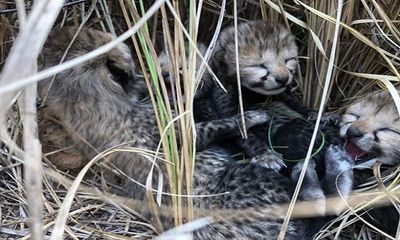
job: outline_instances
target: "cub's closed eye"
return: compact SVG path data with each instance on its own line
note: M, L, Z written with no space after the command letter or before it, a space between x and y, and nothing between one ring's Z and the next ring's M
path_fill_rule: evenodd
M264 64L253 64L248 66L249 67L259 68L268 69Z
M359 115L352 113L347 113L344 115L349 115L355 117L357 119L361 118L360 117Z
M342 118L342 124L348 124L358 120L360 117L359 115L351 113L345 113Z
M288 63L289 61L296 60L296 57L292 57L292 58L285 59L285 63Z
M396 130L388 128L381 128L376 131L377 132L389 132L394 133L400 135L400 132Z

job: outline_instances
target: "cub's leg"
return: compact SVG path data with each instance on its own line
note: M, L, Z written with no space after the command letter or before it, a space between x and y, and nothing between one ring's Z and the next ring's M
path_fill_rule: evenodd
M299 199L306 201L316 201L315 207L315 211L321 214L325 214L325 195L323 190L322 190L321 186L315 167L316 165L313 159L310 159L303 181L299 194ZM297 183L299 177L304 165L303 161L296 164L293 168L291 174L291 178L294 183Z
M354 160L352 156L345 150L343 146L336 146L330 145L325 154L325 159L326 171L325 176L322 182L322 186L323 185L327 194L337 195L339 194L344 197L348 196L352 190L354 177L352 168L354 167Z
M214 142L217 140L225 139L231 137L240 135L240 127L241 115L236 115L238 116L229 117L222 119L215 120L204 122L196 123L196 131L197 135L196 148L199 151L206 148L209 144ZM246 122L246 127L249 128L259 124L266 123L269 119L267 112L257 111L248 111L244 113L244 117Z

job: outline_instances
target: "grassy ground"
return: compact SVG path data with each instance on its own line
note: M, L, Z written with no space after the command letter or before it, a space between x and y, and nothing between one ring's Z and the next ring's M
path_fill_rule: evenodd
M0 117L3 142L8 142L9 147L2 146L0 157L0 238L41 239L41 227L46 232L54 227L57 215L67 218L66 234L70 239L101 238L123 239L128 238L151 238L157 231L157 227L144 222L137 211L140 203L110 195L86 186L100 186L100 174L91 169L78 188L70 209L61 206L76 174L58 171L48 164L42 168L40 150L36 144L35 119L23 114L36 111L36 98L35 81L44 78L34 74L34 63L50 28L58 28L64 25L91 27L123 37L136 53L136 60L142 68L148 86L153 88L152 102L158 109L160 133L164 131L172 119L171 110L175 110L181 116L176 123L181 134L168 132L162 143L166 159L176 164L168 170L172 194L176 194L172 213L178 224L184 223L183 215L191 219L194 211L190 202L177 196L191 190L193 147L192 117L190 111L196 82L189 80L199 77L195 71L196 61L196 50L190 43L201 41L212 46L220 29L237 21L260 19L285 23L296 37L300 49L297 83L292 89L300 98L305 105L317 109L322 105L329 111L340 111L350 102L379 87L389 87L400 79L399 71L400 67L400 0L321 1L242 0L164 1L95 0L91 1L55 1L32 6L32 1L12 1L0 1L0 61L2 72L0 79ZM357 217L353 218L355 209L349 209L337 219L330 232L322 232L318 238L324 238L326 233L331 236L340 233L342 238L372 239L385 238L384 233L370 227ZM183 91L177 90L176 102L170 105L167 99L162 78L158 73L159 65L156 52L168 48L172 59L182 64ZM398 176L398 168L393 168L386 173L389 184L396 185ZM362 212L363 208L372 198L367 201L356 195L357 212ZM26 89L19 97L18 103L7 111L21 88ZM28 214L32 216L33 232L28 229ZM378 178L370 182L376 189L380 182ZM335 20L340 13L340 28L336 28ZM183 147L178 151L178 134ZM136 35L122 35L130 29ZM20 151L13 143L24 147L25 152ZM22 84L18 85L17 79L23 79ZM188 100L184 103L181 99L183 95ZM42 194L38 194L42 183L43 188ZM131 26L143 26L137 30ZM176 178L182 172L184 178ZM368 191L367 186L359 192ZM340 3L344 9L338 11ZM394 100L398 101L398 95L394 95ZM51 11L43 10L46 5ZM179 75L175 66L175 75ZM158 8L151 8L154 3ZM15 48L10 52L13 43Z

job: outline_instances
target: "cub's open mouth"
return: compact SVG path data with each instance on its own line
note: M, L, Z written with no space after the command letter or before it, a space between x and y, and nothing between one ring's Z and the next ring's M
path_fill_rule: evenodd
M369 152L366 152L361 149L355 144L349 140L345 143L345 145L346 151L354 157L357 162L364 162L372 159L376 157L373 153Z

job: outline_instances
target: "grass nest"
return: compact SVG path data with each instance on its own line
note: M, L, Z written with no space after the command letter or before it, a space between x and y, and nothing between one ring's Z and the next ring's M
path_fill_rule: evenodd
M36 82L45 77L32 73L29 66L34 66L40 48L29 53L24 49L10 49L19 42L30 46L35 43L32 39L44 42L50 29L70 25L95 28L120 37L130 29L134 34L123 39L134 50L137 61L149 82L158 81L156 53L166 48L188 48L189 43L200 41L209 44L215 41L213 37L220 29L237 21L260 19L284 23L294 34L299 47L299 58L298 75L292 90L305 106L317 109L324 102L327 111L340 111L350 103L377 88L392 88L400 78L398 70L400 66L400 0L323 1L239 0L172 1L84 0L50 1L50 3L17 0L13 1L0 1L0 61L2 72L0 80L0 114L2 138L0 154L0 238L5 239L41 239L43 235L48 236L59 227L56 223L59 216L66 217L65 236L71 239L150 239L160 233L157 228L144 220L140 211L140 203L108 193L105 181L99 171L89 168L76 187L76 194L69 198L68 193L74 186L73 179L81 178L77 172L61 171L52 166L35 143L35 118L21 117L25 112L36 109ZM351 197L355 201L314 238L319 239L339 237L345 239L382 239L391 238L384 231L377 229L362 220L366 208L378 203L389 189L396 189L399 176L399 168L394 167L380 174L380 170L375 168L376 177L356 191ZM191 140L193 136L187 129L179 129L186 137L183 146L186 151L173 151L165 154L167 159L191 159ZM175 205L172 213L180 225L185 221L179 213L196 211L189 206ZM165 116L160 124L161 131L171 120L170 113L174 106L159 109L160 116ZM193 55L195 48L178 52L176 57L186 61L183 52ZM190 84L194 70L183 74L184 84ZM190 192L191 183L183 180L175 183ZM167 96L155 95L155 103L163 103ZM232 212L220 212L219 217L236 217ZM398 195L394 194L388 203L398 205ZM340 29L334 26L341 6ZM190 125L191 117L183 116L179 121ZM176 144L177 138L169 137L164 144ZM63 201L70 201L70 208L63 208ZM34 24L41 25L40 31L33 31ZM399 102L398 94L393 94L394 101ZM336 33L339 37L338 42L332 42ZM182 115L182 108L176 108L176 112ZM195 228L199 221L188 224ZM194 64L189 59L188 70ZM184 106L178 100L175 106ZM158 237L169 239L167 234ZM251 215L251 210L242 210ZM22 28L29 29L23 34ZM188 237L184 234L175 237ZM134 29L139 24L143 27ZM330 79L327 86L325 79Z

